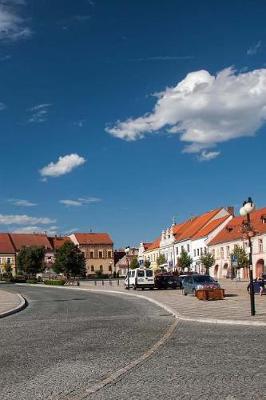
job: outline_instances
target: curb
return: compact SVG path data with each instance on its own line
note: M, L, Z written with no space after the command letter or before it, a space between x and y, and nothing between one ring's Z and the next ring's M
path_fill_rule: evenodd
M195 318L187 317L177 312L170 307L154 299L149 298L145 296L132 293L124 293L120 291L112 290L99 289L85 288L75 287L53 286L38 284L39 285L25 284L21 283L16 285L26 286L30 286L59 289L75 290L95 292L109 294L107 293L134 297L143 299L152 303L163 309L176 318L176 319L189 322L212 324L218 325L219 324L223 325L240 326L266 327L266 322L260 321L236 320L225 319L203 318Z
M20 301L20 304L13 308L7 311L0 313L0 318L3 318L16 313L22 310L27 307L27 302L25 298L21 295L19 294L15 294L19 297Z

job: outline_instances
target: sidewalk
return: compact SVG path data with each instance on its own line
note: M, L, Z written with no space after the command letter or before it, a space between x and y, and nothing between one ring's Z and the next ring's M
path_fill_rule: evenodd
M226 296L224 300L216 301L200 301L196 298L190 295L184 296L180 290L152 290L138 291L124 289L124 285L121 281L119 286L113 281L111 286L108 280L102 286L102 281L97 282L96 287L94 282L81 282L80 288L87 288L92 290L117 291L123 293L128 293L140 295L162 304L170 311L178 317L184 320L201 322L248 325L266 326L266 295L261 296L255 295L256 312L256 316L250 317L250 297L246 290L247 282L238 282L225 280L220 282L225 291Z
M21 310L26 306L26 302L25 300L21 295L3 290L0 287L0 318L10 315L17 312Z

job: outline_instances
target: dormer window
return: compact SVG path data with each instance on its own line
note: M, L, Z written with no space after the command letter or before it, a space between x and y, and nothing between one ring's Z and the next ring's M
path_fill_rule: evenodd
M264 215L261 215L261 220L263 224L266 224L266 214L262 214Z
M230 232L234 229L230 226L226 226L226 230L229 232Z

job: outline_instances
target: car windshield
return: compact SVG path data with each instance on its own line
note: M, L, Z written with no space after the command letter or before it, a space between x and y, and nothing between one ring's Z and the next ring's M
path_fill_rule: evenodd
M143 270L141 271L140 269L137 273L137 276L140 277L144 277L144 271Z
M152 277L153 275L153 271L149 270L146 270L146 277Z
M214 280L209 276L194 276L194 281L198 283L205 283L212 282L213 284Z

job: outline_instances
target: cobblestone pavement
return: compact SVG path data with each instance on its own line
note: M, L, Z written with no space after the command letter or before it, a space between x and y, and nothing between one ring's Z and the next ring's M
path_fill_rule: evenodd
M246 289L248 282L238 282L225 280L220 282L225 291L226 296L224 300L218 301L200 301L196 298L190 295L184 296L180 290L154 290L136 291L130 290L129 293L140 294L144 296L158 301L164 304L177 313L184 317L194 319L201 319L230 320L235 322L239 321L243 323L244 321L253 322L266 323L266 295L261 296L255 295L256 309L256 317L250 317L250 299ZM87 288L101 290L114 290L128 293L124 286L123 281L120 281L119 287L116 280L111 283L107 280L102 286L102 281L97 282L97 286L93 281L85 281L81 283L81 288Z
M188 400L261 400L266 398L266 341L265 328L228 326L220 325L191 323L180 321L176 329L175 333L165 346L144 364L130 372L119 381L112 385L108 385L94 394L86 397L86 400L159 400L164 399L173 400L177 399Z
M0 287L0 317L4 314L12 311L12 310L17 308L21 303L21 298L15 293L13 293L3 290Z

